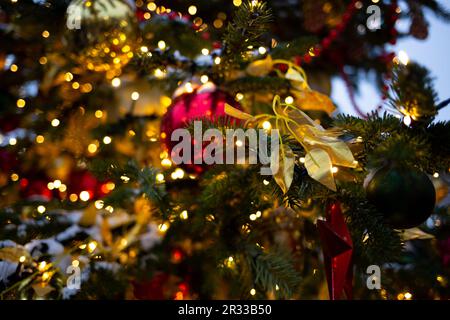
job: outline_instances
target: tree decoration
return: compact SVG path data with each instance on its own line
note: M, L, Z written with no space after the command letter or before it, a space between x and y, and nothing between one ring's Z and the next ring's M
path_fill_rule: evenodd
M230 104L240 110L240 106L232 97L210 85L204 85L188 93L183 93L174 99L172 104L163 118L161 124L161 136L164 147L171 156L173 147L179 142L171 140L171 136L174 130L181 128L187 128L190 122L197 120L204 120L206 119L210 121L224 120L228 117L225 111L225 105ZM183 164L183 167L192 172L201 173L205 170L205 166L200 164L195 164L196 159L202 159L203 148L201 154L196 154L192 153L191 160L191 164ZM180 88L180 93L186 89ZM193 146L196 142L192 141Z
M290 81L291 88L290 91L294 97L296 103L300 109L307 111L323 111L330 114L336 109L333 103L329 97L311 88L308 83L307 77L302 68L289 61L281 59L274 59L268 54L266 58L253 61L246 67L246 73L252 76L263 77L274 71L279 77L284 78ZM282 65L287 70L284 73L275 67Z
M21 195L25 198L29 200L44 201L50 201L53 197L53 193L47 187L47 179L43 179L36 177L31 178L33 179L22 178L20 181L20 187Z
M325 129L314 121L307 115L296 107L290 104L285 103L281 103L280 96L275 96L272 107L274 115L264 114L254 116L238 110L227 104L224 111L231 116L246 121L246 125L253 123L259 124L263 122L272 120L275 124L275 128L280 130L281 135L289 135L303 146L306 152L305 161L305 166L310 176L331 190L336 191L336 186L332 170L333 165L353 168L357 165L350 150L344 141L338 140L338 136L342 133L335 129ZM276 182L283 181L280 185L285 194L289 188L292 178L294 170L294 166L288 166L290 170L278 170L277 174L282 175ZM285 147L280 137L281 147L280 163L285 163L285 154L291 154L284 152Z
M415 63L408 63L407 65L399 64L393 71L393 77L391 87L390 105L410 120L412 125L427 125L431 123L438 111L438 107L436 103L437 96L433 86L429 72L426 68Z
M329 296L331 300L339 300L345 291L347 299L352 299L352 284L353 272L352 265L353 245L352 240L341 209L341 205L338 201L327 206L326 211L326 220L317 220L317 225L322 244L326 274L328 286Z
M438 103L429 73L406 59L406 54L389 52L399 36L396 26L401 12L402 38L424 38L429 30L423 12L432 13L450 22L444 0L306 0L300 1L270 0L158 1L128 0L17 0L0 2L0 262L0 299L290 299L352 298L352 271L356 274L353 290L357 299L449 299L450 262L448 173L450 166L450 121L432 121L449 100ZM215 150L216 142L202 142L192 121L202 120L203 129L262 129L257 133L268 135L279 128L281 148L270 154L273 177L263 175L258 165L220 165L202 175L209 167L196 163L175 168L173 132L179 128L187 128L195 148L187 152L191 162ZM342 73L352 101L365 72L373 75L396 114L375 112L357 117L338 114L330 96L331 80ZM254 141L230 141L248 154ZM379 277L373 265L382 267L381 290L369 288ZM386 86L393 65L398 65L391 87ZM375 167L367 182L365 193L362 180ZM302 67L308 64L308 79Z
M65 35L65 43L70 52L70 56L80 66L89 70L100 72L109 71L111 75L124 66L130 61L133 56L133 52L136 35L137 24L134 10L126 0L94 0L90 1L80 0L73 0L68 7L66 24L67 28Z
M436 198L434 186L426 174L413 169L393 165L395 166L385 166L375 171L366 178L366 192L368 200L373 203L384 216L385 220L393 227L397 229L405 229L415 227L422 223L430 216L434 209Z

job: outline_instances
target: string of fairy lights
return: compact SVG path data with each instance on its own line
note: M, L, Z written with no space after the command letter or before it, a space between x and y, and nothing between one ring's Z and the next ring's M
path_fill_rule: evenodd
M161 167L166 170L173 169L167 176L161 172L156 175L156 183L165 183L169 176L171 180L188 179L197 179L196 175L188 173L181 168L175 168L167 151L162 151L159 156ZM94 198L91 190L83 190L78 193L70 193L67 184L58 179L47 182L47 189L51 191L57 190L63 199L73 202L88 202ZM90 82L83 82L80 76L70 71L65 71L63 75L64 80L71 88L84 94L88 94L95 90L94 84ZM145 9L143 20L149 20L154 15L168 14L173 13L172 9L158 5L152 1L137 0L135 4L138 9ZM101 149L113 143L113 137L106 135L87 144L86 151L89 156L95 156ZM55 262L40 261L37 266L42 282L47 284L56 270L53 267ZM77 249L83 250L92 255L97 259L101 259L100 245L95 239L86 243L78 244ZM194 25L201 31L208 27L201 17L197 16L198 10L197 5L189 5L186 9ZM112 73L107 73L106 76L113 88L118 88L122 86L121 71L116 70ZM219 29L225 26L227 17L225 13L219 13L213 23L214 28ZM222 61L220 56L211 56L212 50L207 48L202 48L199 54L211 57L215 65L219 65ZM401 51L393 59L394 63L408 64L409 60L407 52ZM0 134L0 146L5 142L11 146L15 146L18 142L18 137L14 136L6 137ZM109 205L105 207L103 200L95 200L94 204L96 209L112 213L115 209ZM106 110L99 108L93 112L93 116L100 122L106 119L109 114ZM17 73L22 67L11 59L4 67L12 73ZM100 187L105 195L111 192L117 187L114 182L106 182ZM16 101L17 109L23 109L31 106L26 97L19 97ZM164 79L167 75L167 71L163 67L154 69L153 74L156 79ZM158 224L158 229L162 236L167 232L170 227L171 221L165 221ZM166 109L172 104L172 97L163 95L160 100L161 106ZM397 300L410 300L414 298L413 293L405 291L397 295ZM34 142L39 145L44 144L49 140L42 134L34 134ZM231 256L224 260L224 266L231 269L235 268L236 258ZM317 50L311 49L302 60L307 62L319 55ZM57 117L48 118L49 125L54 128L58 128L61 124L61 120ZM253 222L263 217L264 213L258 210L249 215L249 220ZM148 131L147 138L152 142L158 142L161 137L153 131ZM269 52L269 48L261 46L255 50L257 55L263 57ZM130 96L130 102L138 101L143 93L134 90ZM188 220L190 216L188 210L181 210L177 218L181 220ZM157 42L157 48L162 51L168 50L167 42L162 39ZM189 93L194 91L193 82L189 81L184 84L184 90ZM40 204L35 208L38 213L42 215L48 211L46 205ZM207 74L200 74L199 79L200 84L207 84L210 80ZM138 50L143 54L151 55L150 48L143 44ZM20 182L21 177L15 172L10 175L11 182ZM410 125L412 115L403 114L403 121L406 125ZM43 30L41 34L43 40L48 39L52 36L48 30ZM46 56L42 56L38 60L39 64L46 65L50 59ZM294 98L290 95L284 97L285 104L294 104ZM241 101L246 98L245 94L238 92L235 96L236 101ZM251 225L247 223L242 226L242 231L246 233L251 232ZM71 263L75 268L81 264L75 255ZM130 58L134 57L131 48L126 48L124 52ZM262 124L263 129L270 130L272 125L267 121ZM242 0L233 0L233 5L237 7L242 4ZM127 183L130 179L125 175L121 177L122 183ZM381 289L381 297L387 298L387 290ZM439 274L436 279L441 283L447 281ZM27 257L20 256L18 261L25 264ZM256 289L252 288L249 293L252 297L256 295ZM214 221L214 214L206 217L207 221ZM129 136L134 136L135 132L131 128L128 132ZM131 256L136 255L135 251L131 250L127 253ZM183 293L179 290L177 297L182 299ZM264 179L262 183L266 186L271 182ZM431 175L435 178L439 178L439 172ZM21 0L11 0L12 3L17 3ZM305 158L300 158L300 163L304 162ZM333 173L337 172L337 168L333 167ZM359 6L353 0L352 5ZM279 290L278 285L274 290ZM126 241L125 237L122 241Z

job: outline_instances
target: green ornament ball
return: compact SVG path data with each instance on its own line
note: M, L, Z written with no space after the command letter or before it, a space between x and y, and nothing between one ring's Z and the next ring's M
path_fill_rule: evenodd
M434 209L436 196L434 187L430 179L425 173L398 166L387 166L379 169L368 176L365 183L367 199L383 214L386 222L396 229L406 229L418 226L425 221L432 213Z

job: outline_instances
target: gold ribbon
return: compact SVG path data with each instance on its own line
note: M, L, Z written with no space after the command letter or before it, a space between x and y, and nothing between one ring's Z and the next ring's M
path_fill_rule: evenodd
M254 116L237 109L228 104L225 105L225 112L230 116L246 121L245 126L251 123L259 123L272 120L275 124L275 128L281 131L280 142L281 148L280 163L283 170L279 170L275 179L285 194L288 190L293 176L294 166L284 164L291 163L290 156L291 152L289 148L283 144L281 137L283 134L291 136L300 143L306 152L305 161L304 163L308 173L312 178L334 191L336 191L336 186L332 170L333 165L354 168L357 164L351 152L346 143L337 138L341 133L336 129L325 129L314 121L302 111L293 105L282 103L278 94L273 100L272 108L275 115L265 114Z
M246 73L252 76L266 76L274 69L278 76L289 80L293 89L290 90L294 97L297 105L303 110L317 110L326 112L330 115L336 109L333 103L329 97L317 91L311 89L308 83L306 74L302 68L289 61L281 59L277 59L273 60L269 54L266 58L254 61L247 66ZM277 69L272 68L278 64L282 64L288 67L287 71L284 73Z

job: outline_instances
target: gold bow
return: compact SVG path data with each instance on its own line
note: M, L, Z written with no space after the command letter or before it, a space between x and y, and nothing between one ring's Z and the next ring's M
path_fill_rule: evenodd
M314 121L307 115L296 107L290 104L282 103L279 96L274 96L272 108L275 115L265 114L254 116L237 109L228 104L225 105L225 112L231 116L245 121L246 126L250 123L259 123L272 120L275 124L275 128L281 131L280 142L281 148L280 165L280 169L274 176L277 183L286 194L292 181L294 170L293 162L294 156L292 152L288 146L283 144L281 135L288 135L292 137L302 145L306 152L304 164L308 173L312 178L334 191L336 191L336 186L332 172L333 165L353 168L358 165L346 143L337 138L341 133L336 129L325 129Z
M289 61L281 59L274 59L269 55L264 59L256 60L249 64L246 69L247 74L254 76L266 76L274 70L279 77L284 78L290 81L292 87L290 91L294 97L297 105L303 110L310 110L323 111L331 114L336 109L333 103L329 97L317 91L311 89L308 83L306 74L302 68ZM273 67L278 64L286 65L289 69L284 73Z

